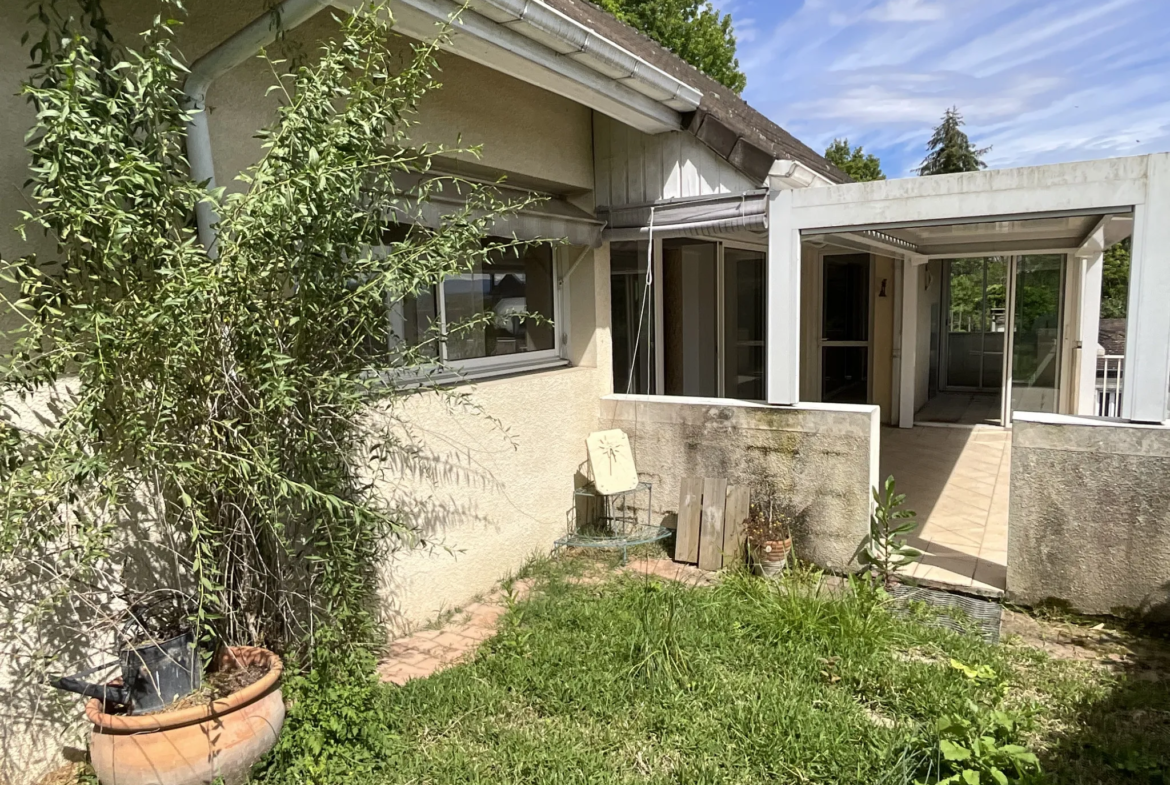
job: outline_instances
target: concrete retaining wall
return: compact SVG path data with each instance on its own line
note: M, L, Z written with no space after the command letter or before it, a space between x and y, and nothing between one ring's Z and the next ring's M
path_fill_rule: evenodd
M1086 614L1139 612L1152 617L1170 619L1170 428L1120 423L1058 415L1018 414L1013 425L1007 589L1010 598L1028 605L1055 600Z
M793 543L799 557L836 570L856 567L855 556L868 531L870 489L877 479L879 407L818 404L783 407L701 398L613 395L602 399L600 428L621 428L629 435L640 476L652 482L656 521L673 527L678 505L680 480L685 477L716 477L751 486L756 493L771 491L799 511Z

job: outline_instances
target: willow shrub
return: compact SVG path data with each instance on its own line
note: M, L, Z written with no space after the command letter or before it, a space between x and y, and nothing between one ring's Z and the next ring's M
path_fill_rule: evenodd
M20 325L8 337L1 382L6 401L57 396L57 416L20 419L9 412L0 428L0 561L7 586L36 586L24 606L26 623L88 607L91 624L119 630L129 606L151 593L129 594L124 555L136 536L169 543L183 580L154 591L177 592L208 639L310 653L315 634L327 629L330 645L371 643L379 636L374 600L383 550L416 538L410 515L376 490L389 473L403 474L422 455L400 415L408 397L440 390L437 385L400 383L439 370L431 358L438 332L409 347L388 338L387 304L417 295L488 260L482 239L496 219L523 206L489 186L433 175L432 161L454 150L418 144L411 133L420 99L435 88L437 41L404 51L391 40L391 19L384 7L342 19L342 34L322 45L314 62L290 70L271 60L279 106L273 125L259 132L264 154L239 177L247 187L233 195L190 181L184 148L188 115L180 88L186 72L174 41L178 4L160 4L160 15L135 49L111 43L97 2L86 0L76 22L42 13L48 31L34 48L35 73L23 89L37 111L30 137L32 209L25 216L24 231L43 230L56 243L56 258L5 260L1 269ZM460 189L466 205L428 229L415 219L438 187ZM209 254L196 237L193 215L199 201L208 199L220 217L215 251ZM145 509L151 521L143 530L129 528Z

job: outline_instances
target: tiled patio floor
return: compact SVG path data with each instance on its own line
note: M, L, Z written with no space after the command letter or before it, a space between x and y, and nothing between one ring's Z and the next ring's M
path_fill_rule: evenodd
M881 432L881 480L893 473L898 491L907 495L907 507L918 512L919 528L909 543L927 552L923 559L907 571L908 576L922 580L994 593L1004 591L1006 579L1011 430L988 426L964 427L940 427L918 426L911 429L883 428Z
M989 424L998 425L1001 417L1000 405L1001 399L998 393L939 392L915 416L915 422L955 423L966 425Z

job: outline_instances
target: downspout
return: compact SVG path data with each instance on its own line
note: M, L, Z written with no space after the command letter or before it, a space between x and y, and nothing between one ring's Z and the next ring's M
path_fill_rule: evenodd
M329 5L328 0L284 0L280 4L253 21L193 63L183 88L189 109L194 111L189 121L187 137L187 154L192 178L197 182L206 182L209 190L216 188L214 163L206 104L206 94L215 80L259 53L261 49L275 41L280 31L295 28ZM219 218L212 204L205 200L196 205L198 236L210 256L215 257L216 228Z

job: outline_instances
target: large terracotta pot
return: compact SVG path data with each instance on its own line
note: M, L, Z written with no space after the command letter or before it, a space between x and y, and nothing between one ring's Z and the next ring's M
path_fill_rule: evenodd
M279 657L265 648L234 647L221 655L218 667L227 668L243 665L266 664L269 670L261 679L223 699L207 705L149 715L116 715L103 712L103 703L93 698L86 705L86 715L93 724L90 747L91 763L102 785L211 785L219 776L226 785L245 782L252 766L274 746L284 721L285 708L279 684L283 666Z

